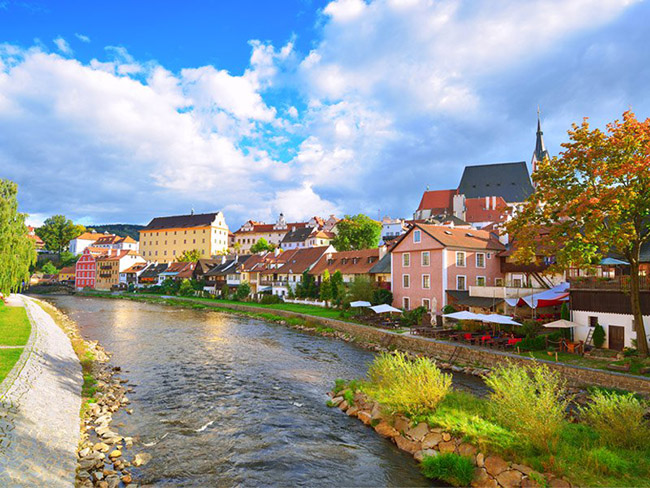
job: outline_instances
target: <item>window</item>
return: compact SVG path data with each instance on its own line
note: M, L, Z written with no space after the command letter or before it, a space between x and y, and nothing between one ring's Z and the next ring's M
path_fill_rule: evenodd
M431 309L430 300L425 298L423 299L422 300L422 305L425 309L429 310Z
M495 278L495 286L503 286L503 278Z
M479 268L485 268L485 254L483 253L476 253L476 267Z
M456 254L456 266L459 267L464 267L466 266L465 261L465 252L463 251L457 251Z
M589 319L589 326L592 327L596 327L598 324L598 317L594 316L589 316L588 321Z
M409 267L410 265L410 253L403 253L402 256L402 265L405 267Z
M522 286L522 282L521 278L514 278L513 281L513 286L516 288L521 288Z
M421 241L421 231L419 230L415 230L413 234L413 242L416 243L420 243Z
M429 266L430 264L430 252L428 251L426 251L421 253L421 265L424 266Z
M456 278L457 284L457 290L465 290L466 288L466 277L462 275L458 275Z
M410 275L408 274L404 274L403 277L403 287L405 288L409 288L410 286Z
M404 310L410 310L410 301L409 297L403 297L403 306Z
M491 259L492 255L491 253L487 253L486 255L487 259Z
M477 276L476 279L476 286L486 286L486 277L484 276Z
M430 276L429 274L425 274L423 275L422 276L422 288L425 289L430 289Z

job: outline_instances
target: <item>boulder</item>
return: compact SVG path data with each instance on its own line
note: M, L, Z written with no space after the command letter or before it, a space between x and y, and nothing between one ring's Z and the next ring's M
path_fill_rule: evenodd
M400 449L410 453L410 454L414 454L416 452L421 450L422 446L421 442L414 441L407 438L401 435L397 435L394 439L397 445Z
M103 453L108 452L108 451L110 448L108 444L103 442L97 442L93 447L94 450L96 451L105 452Z
M379 434L384 437L391 438L399 436L399 432L389 424L386 421L382 420L374 427L375 431Z
M347 401L343 400L338 406L340 409L344 411L348 409L349 405L348 405Z
M404 433L413 440L418 441L422 441L429 432L429 426L424 422L420 422L416 426L409 429Z
M410 424L409 420L402 416L396 416L394 419L394 427L399 433L405 432L410 428Z
M559 478L551 478L548 482L548 484L549 488L570 488L571 484L567 481L563 479Z
M109 458L112 459L116 459L120 457L121 457L122 453L121 452L119 449L115 449L109 454Z
M495 477L504 471L508 469L509 465L507 462L500 457L496 456L488 456L484 463L486 469L489 474Z
M484 465L485 457L483 453L478 453L476 456L476 465L479 467L484 467Z
M513 463L511 466L512 469L515 469L521 472L525 475L529 475L534 471L531 467L524 465Z
M488 474L485 468L480 468L476 470L474 479L470 485L474 488L498 488L498 484L496 480L490 476Z
M356 406L351 406L346 412L347 415L350 416L356 416L359 410Z
M456 446L455 442L451 441L447 442L442 442L438 444L438 450L442 453L452 453L456 451Z
M81 458L86 457L89 453L90 455L90 448L88 447L86 447L79 451L78 456Z
M374 420L380 420L383 418L380 405L377 403L375 403L371 411L371 419Z
M468 443L461 443L458 447L458 451L459 455L463 456L472 457L476 454L477 450L477 448L472 445Z
M135 455L132 465L137 467L142 466L148 463L152 458L151 454L147 453L139 453Z
M333 398L332 397L331 404L334 406L338 406L344 401L343 397L339 396L337 396Z
M500 485L504 488L517 488L521 486L522 478L523 476L521 472L517 470L506 470L497 475L496 478Z
M440 454L439 453L438 451L433 449L423 449L414 453L414 457L418 462L422 462L425 456L426 457L434 457Z
M366 425L370 425L372 418L371 413L364 410L362 410L357 413L357 417Z
M525 476L522 480L521 487L524 488L541 488L538 482L533 479L528 477L529 476Z
M445 442L449 442L451 439L451 435L449 433L445 432L443 432L442 435L442 437Z
M431 449L437 446L442 440L442 435L437 432L429 432L424 438L422 442L423 449Z
M120 479L118 475L114 474L115 475L110 475L106 477L106 481L108 484L108 488L116 488L118 487L120 483Z
M128 484L132 483L132 479L131 475L127 474L123 476L122 476L121 480L124 484Z

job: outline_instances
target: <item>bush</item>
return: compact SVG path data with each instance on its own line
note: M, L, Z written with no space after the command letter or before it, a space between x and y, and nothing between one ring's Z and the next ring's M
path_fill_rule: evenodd
M528 442L535 448L549 451L555 446L565 416L565 412L571 399L566 393L566 383L557 372L550 370L547 366L535 363L524 367L511 364L497 367L486 380L486 385L493 390L490 396L491 409L497 421L518 434L522 442Z
M442 309L442 313L444 314L448 314L457 312L457 310L451 305L445 305Z
M630 470L630 463L618 454L620 453L613 452L604 447L600 447L590 451L588 458L594 469L606 475L620 475L624 474Z
M532 321L524 321L520 331L524 335L526 339L533 339L537 337L542 327L538 322Z
M56 274L58 273L58 269L56 267L52 262L53 261L47 261L43 266L41 271L45 274L51 275Z
M244 282L237 287L236 296L237 300L244 300L250 295L251 291L250 285L248 283Z
M599 324L598 323L595 327L592 338L593 339L593 343L596 348L601 348L603 345L605 341L605 331L603 327Z
M280 296L276 295L269 294L265 294L261 297L260 302L262 304L278 304L283 302L283 301Z
M182 296L186 297L194 295L194 289L191 283L188 279L184 279L181 283L178 292L180 296Z
M376 357L369 369L368 374L370 382L367 392L380 403L395 412L414 414L424 414L432 412L449 391L451 386L451 375L442 373L431 359L422 357L410 361L405 353L388 354L384 353Z
M393 296L392 292L383 288L378 288L373 291L371 303L374 305L386 304L391 305L393 301Z
M592 402L584 408L580 408L580 413L587 424L591 426L599 435L601 440L608 446L633 448L643 446L650 436L650 424L644 418L645 407L634 395L595 390L591 397Z
M221 298L223 299L227 299L229 295L230 291L228 285L226 284L224 284L221 289Z
M431 479L444 481L456 486L469 486L473 480L474 476L474 466L470 458L451 453L444 453L433 457L429 456L425 456L422 462L421 467L424 476Z
M425 313L427 313L427 309L423 305L412 310L404 311L402 316L400 320L403 326L411 326L420 324Z

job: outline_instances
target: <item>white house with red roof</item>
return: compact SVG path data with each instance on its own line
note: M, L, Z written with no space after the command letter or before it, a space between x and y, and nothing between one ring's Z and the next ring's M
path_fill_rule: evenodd
M91 231L89 232L85 232L73 239L69 243L69 251L75 255L81 255L88 246L92 246L99 239L103 237L110 236L111 234L98 233L95 231Z

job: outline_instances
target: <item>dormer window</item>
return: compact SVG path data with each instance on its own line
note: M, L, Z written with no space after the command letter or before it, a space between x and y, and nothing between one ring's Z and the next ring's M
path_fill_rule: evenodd
M421 231L419 230L415 230L413 234L413 242L416 243L420 243L421 241Z

